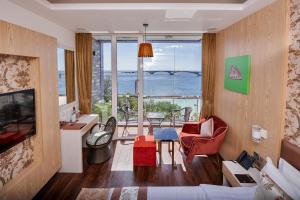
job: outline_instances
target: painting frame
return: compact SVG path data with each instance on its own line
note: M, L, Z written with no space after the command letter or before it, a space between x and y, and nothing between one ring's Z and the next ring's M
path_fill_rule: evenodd
M225 71L224 84L224 88L231 91L247 95L249 93L250 87L250 82L251 62L251 56L249 55L241 55L243 56L230 57L226 58L225 63Z

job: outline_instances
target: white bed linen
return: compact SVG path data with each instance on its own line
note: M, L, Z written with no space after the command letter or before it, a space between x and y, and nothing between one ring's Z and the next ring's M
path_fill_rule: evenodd
M236 188L224 186L202 184L199 186L174 187L148 187L147 194L147 200L159 200L161 199L166 200L252 200L254 199L256 187L234 187Z
M290 164L285 160L281 158L280 157L278 168L279 170L286 179L292 184L296 187L298 192L300 191L300 171L299 171Z
M289 182L284 176L284 175L280 173L280 172L273 163L271 159L272 158L267 157L266 159L267 163L266 164L261 171L265 173L271 178L273 182L277 185L289 196L293 199L298 200L300 200L300 193L294 185Z

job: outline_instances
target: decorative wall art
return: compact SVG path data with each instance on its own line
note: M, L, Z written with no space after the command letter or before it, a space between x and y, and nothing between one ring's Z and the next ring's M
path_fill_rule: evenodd
M250 83L250 72L251 60L251 56L247 55L242 56L232 57L226 58L225 65L225 70L224 87L229 90L232 91L244 94L248 94L249 93Z

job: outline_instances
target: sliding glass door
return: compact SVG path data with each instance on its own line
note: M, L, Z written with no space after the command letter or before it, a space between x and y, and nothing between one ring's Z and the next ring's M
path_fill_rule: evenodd
M144 59L144 109L145 113L153 112L165 114L161 126L181 127L185 121L197 121L198 119L201 106L201 52L201 43L199 39L185 39L183 36L182 39L174 40L163 40L154 38L151 40L154 52L154 58Z
M163 113L161 126L175 126L180 127L184 121L188 121L198 120L199 112L202 104L201 99L201 41L199 36L194 39L187 38L181 39L168 39L151 37L151 42L153 46L154 54L154 58L138 58L138 46L142 39L142 35L130 36L126 35L122 36L118 35L109 36L94 38L93 45L94 50L93 79L93 104L94 112L99 114L101 122L104 123L110 115L115 116L118 121L118 127L115 135L115 139L131 139L140 134L147 134L150 120L148 118L157 116L161 117L159 113ZM148 114L153 112L157 114L152 115Z
M135 137L138 133L138 70L138 60L137 56L138 46L138 38L134 37L118 37L116 42L117 46L117 106L118 128L118 138L126 138Z

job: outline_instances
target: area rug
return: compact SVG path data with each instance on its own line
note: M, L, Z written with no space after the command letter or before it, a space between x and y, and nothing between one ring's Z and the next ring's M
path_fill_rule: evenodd
M133 141L118 141L116 145L115 154L114 152L112 167L111 166L111 171L133 171ZM186 168L183 160L182 153L179 149L179 144L175 143L174 147L175 153L174 158L176 165L181 165L182 168L184 172L186 172ZM172 163L171 155L168 152L168 144L163 142L162 147L162 165L171 165ZM157 157L157 161L159 159L158 155Z
M121 188L82 188L79 194L76 199L77 200L146 200L147 198L147 188L145 187L123 187Z
M115 152L113 157L113 161L111 169L111 171L133 171L133 141L117 141Z

